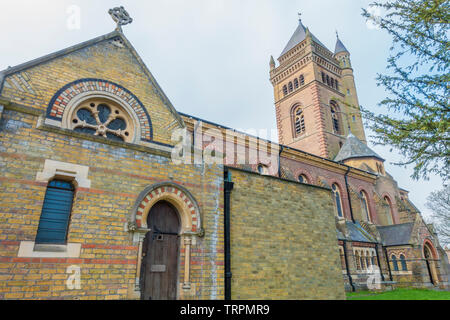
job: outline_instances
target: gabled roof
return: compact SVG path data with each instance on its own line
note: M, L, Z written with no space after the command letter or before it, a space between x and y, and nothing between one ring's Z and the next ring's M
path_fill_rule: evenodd
M385 161L377 154L350 132L344 144L337 155L334 160L338 162L341 161L354 158L376 158Z
M339 38L338 36L335 48L335 50L334 54L336 54L340 52L349 52L345 47L344 45Z
M148 79L153 86L164 103L180 124L184 127L184 122L151 73L143 61L129 41L121 31L116 29L112 32L61 50L44 56L19 65L0 71L0 94L2 91L5 78L11 74L22 71L57 58L104 41L120 37L124 44L131 52L146 75Z
M389 246L402 245L409 244L411 236L412 231L414 226L414 222L409 223L399 224L387 226L377 226L377 229L379 232L384 246Z
M306 27L302 24L301 20L299 20L299 24L295 31L294 32L286 46L280 55L280 57L292 49L297 45L306 39ZM311 36L312 40L325 48L327 47L321 43L312 33Z

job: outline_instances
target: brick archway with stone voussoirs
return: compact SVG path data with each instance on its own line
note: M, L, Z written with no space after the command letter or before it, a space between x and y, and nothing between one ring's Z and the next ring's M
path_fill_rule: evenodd
M64 128L67 128L67 113L82 102L91 98L106 98L116 103L126 111L133 118L135 130L139 133L136 137L135 143L140 141L149 142L153 142L153 131L151 119L143 103L131 91L116 83L104 79L86 78L82 78L67 84L58 90L53 96L48 105L46 113L45 123Z
M184 278L179 280L177 286L178 287L177 298L181 297L184 291L189 291L191 288L190 276L191 254L191 246L196 243L195 237L202 237L204 234L199 207L196 201L187 189L177 184L170 182L164 182L149 186L142 191L137 200L132 210L130 219L128 223L128 231L133 233L133 241L138 243L139 247L134 296L138 297L142 295L141 288L141 271L143 259L143 246L146 235L150 232L147 222L150 211L157 203L166 202L170 203L178 213L180 221L180 228L179 235L181 238L180 244L181 248L179 257L180 261L185 261L184 266Z

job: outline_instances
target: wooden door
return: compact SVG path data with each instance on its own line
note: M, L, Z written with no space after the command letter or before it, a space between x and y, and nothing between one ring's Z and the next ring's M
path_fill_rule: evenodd
M179 228L180 224L178 214L175 208L169 203L165 201L160 201L153 206L150 211L147 220L147 224L151 231L147 234L143 244L142 271L142 280L141 284L142 292L141 298L145 300L172 300L176 299L177 289L178 264L179 248Z

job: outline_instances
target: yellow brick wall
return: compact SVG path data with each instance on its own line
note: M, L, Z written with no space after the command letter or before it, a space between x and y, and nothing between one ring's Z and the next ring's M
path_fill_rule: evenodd
M185 165L174 166L170 159L162 156L90 140L85 140L75 136L59 134L36 128L37 116L18 112L14 110L4 110L0 123L0 299L26 298L31 299L65 298L72 299L121 299L130 298L129 292L134 288L137 264L137 243L133 242L130 233L123 229L130 216L131 210L140 193L146 186L169 180L186 188L198 202L202 214L205 236L199 239L192 245L191 262L191 280L194 290L180 293L180 298L206 299L223 298L223 201L222 191L223 168L218 166L208 167ZM17 256L21 241L34 241L37 230L47 184L36 181L36 175L43 170L45 159L73 163L89 167L88 177L91 181L91 188L77 188L74 200L68 234L68 243L81 243L81 254L79 258L22 258ZM66 268L71 265L81 266L81 290L69 290L66 286ZM181 264L178 281L183 282L184 248L182 244Z
M345 299L338 246L334 221L334 212L331 194L329 190L263 176L230 168L234 188L231 194L231 261L232 281L231 290L233 299Z

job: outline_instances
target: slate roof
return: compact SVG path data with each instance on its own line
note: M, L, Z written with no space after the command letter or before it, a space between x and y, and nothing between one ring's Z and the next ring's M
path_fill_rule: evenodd
M405 223L403 224L399 224L387 226L376 226L379 232L384 246L391 246L408 244L410 240L412 231L415 223Z
M334 160L338 162L348 159L355 158L363 158L372 157L377 158L383 161L385 160L382 158L365 144L356 137L351 132L347 137L347 138L344 144L337 155Z
M344 45L338 37L337 40L335 48L335 52L334 53L336 54L340 52L349 52L345 47Z
M306 27L302 24L301 20L299 20L299 24L297 28L294 32L292 36L284 49L280 55L281 56L283 55L300 43L306 39ZM327 47L321 43L313 34L311 34L312 40L325 48Z
M347 231L348 229L349 233L350 240L354 241L367 242L372 242L377 243L376 239L371 236L368 232L363 229L361 225L357 221L354 223L350 221L346 221Z

